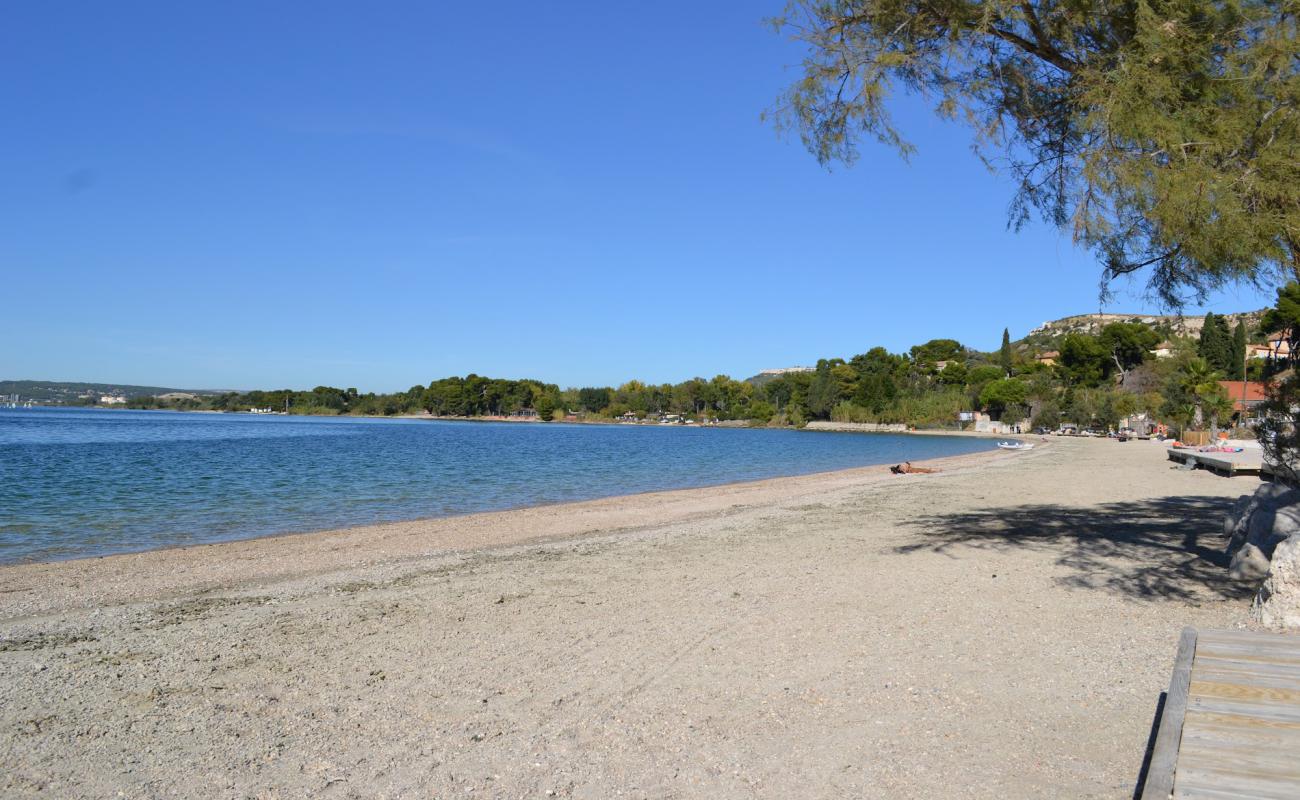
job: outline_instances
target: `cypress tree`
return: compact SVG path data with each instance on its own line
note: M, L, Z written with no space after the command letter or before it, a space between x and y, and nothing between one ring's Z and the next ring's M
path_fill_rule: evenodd
M1210 353L1213 349L1216 330L1213 312L1207 312L1204 319L1197 346L1197 355L1208 361L1210 360Z
M1222 315L1215 315L1216 332L1215 337L1217 348L1215 355L1216 361L1216 369L1223 373L1225 377L1236 374L1240 361L1234 360L1234 340L1233 333L1229 327L1227 318Z
M1004 328L1002 339L1000 354L1000 363L1006 373L1009 375L1012 367L1012 352L1008 329Z
M1244 320L1239 320L1234 331L1233 340L1233 368L1229 374L1240 375L1242 380L1245 380L1245 362L1247 342L1247 333Z
M1198 355L1207 361L1212 369L1230 375L1236 374L1234 367L1234 345L1233 336L1224 317L1209 312L1206 315L1198 344Z

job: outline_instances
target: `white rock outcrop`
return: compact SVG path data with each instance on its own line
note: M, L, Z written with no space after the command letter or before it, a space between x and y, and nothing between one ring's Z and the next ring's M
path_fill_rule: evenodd
M1267 576L1260 588L1252 605L1252 614L1263 625L1274 628L1300 629L1300 535L1293 535L1277 545L1273 553Z
M1244 582L1258 582L1267 577L1270 567L1270 559L1256 546L1249 543L1240 548L1232 556L1229 568L1229 575L1232 580Z
M1259 567L1260 558L1266 565L1279 543L1300 532L1300 492L1279 483L1264 483L1254 494L1244 496L1237 501L1224 520L1224 533L1228 540L1225 551L1232 560L1231 570L1234 580L1258 580L1264 576ZM1253 550L1241 553L1248 546L1252 546Z
M1300 532L1300 505L1280 505L1270 508L1260 508L1255 511L1247 525L1246 544L1258 547L1266 557L1271 558L1276 547L1292 536Z

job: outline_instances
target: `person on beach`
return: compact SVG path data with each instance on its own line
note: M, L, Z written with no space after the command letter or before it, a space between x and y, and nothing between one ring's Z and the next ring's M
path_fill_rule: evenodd
M939 472L941 470L930 468L914 467L909 460L908 462L890 467L891 472L895 474L927 474Z

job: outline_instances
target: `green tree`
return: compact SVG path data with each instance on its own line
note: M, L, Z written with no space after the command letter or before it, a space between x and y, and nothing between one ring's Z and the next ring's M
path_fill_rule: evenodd
M1233 334L1232 361L1232 368L1227 373L1245 380L1247 342L1248 336L1244 319L1239 319Z
M1007 375L1011 375L1013 356L1010 337L1009 336L1009 329L1004 328L999 355L999 363Z
M1038 428L1044 428L1050 430L1056 430L1061 424L1061 416L1059 407L1054 403L1045 403L1034 417L1032 423L1033 427Z
M852 399L855 404L878 414L897 397L897 389L889 373L870 372L861 376L856 386Z
M1111 355L1098 337L1086 334L1072 333L1063 337L1060 347L1060 365L1065 376L1071 384L1083 387L1096 387L1108 376L1112 364Z
M969 372L965 365L958 361L954 361L947 364L944 369L940 371L938 377L941 382L947 385L958 386L964 385L968 379Z
M1008 411L1023 413L1023 407L1028 395L1028 385L1023 381L1012 378L1001 378L987 384L980 393L979 398L981 404L989 413L993 417L1000 420Z
M1099 343L1103 349L1109 352L1111 360L1121 376L1121 386L1126 382L1129 371L1140 365L1150 357L1150 350L1160 343L1159 335L1149 327L1141 323L1128 323L1118 322L1109 324L1102 328L1099 337Z
M544 422L548 422L553 420L556 406L553 398L548 395L542 395L535 400L534 408L540 420Z
M764 400L755 400L748 405L747 410L747 416L750 421L755 424L765 424L769 422L776 413L775 408L768 402Z
M1208 362L1211 368L1232 375L1233 357L1233 336L1229 329L1225 317L1209 312L1205 317L1197 347L1197 354Z
M1201 356L1188 359L1177 372L1171 376L1171 382L1166 394L1166 415L1172 416L1179 415L1177 410L1190 408L1191 413L1186 422L1198 430L1203 427L1206 417L1206 406L1215 404L1218 395L1224 391L1218 383L1220 376Z
M823 358L818 363L807 397L807 408L813 418L820 419L828 419L831 411L839 401L838 390L838 385L831 373L831 363Z
M609 406L612 400L612 392L607 387L585 387L578 390L578 401L581 407L587 411L597 413Z
M1300 343L1300 283L1292 281L1277 289L1277 299L1274 307L1269 309L1261 320L1261 332L1267 334L1281 334L1289 346L1290 358L1294 358Z
M793 0L773 25L807 47L801 74L780 99L773 113L780 127L795 129L821 163L854 161L859 139L873 139L908 156L913 149L891 119L886 99L897 88L935 98L940 116L964 120L974 128L976 149L986 161L1004 157L1019 189L1012 205L1013 222L1023 223L1033 209L1095 251L1103 266L1103 282L1150 268L1149 288L1171 306L1231 280L1255 280L1277 272L1300 275L1300 114L1300 39L1296 6L1290 0L1145 0L1141 2L1042 0Z
M1221 385L1216 384L1212 389L1208 389L1202 396L1202 405L1203 411L1211 426L1211 430L1217 432L1218 427L1230 425L1235 411L1235 402Z
M913 363L927 372L932 370L935 363L941 361L961 360L965 357L966 348L957 341L950 339L933 339L923 344L912 347L910 351Z

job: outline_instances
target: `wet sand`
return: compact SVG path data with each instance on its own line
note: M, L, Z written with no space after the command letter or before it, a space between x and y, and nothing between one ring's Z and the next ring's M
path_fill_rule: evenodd
M1224 581L1219 523L1230 499L1254 489L1257 480L1170 470L1160 445L1055 439L1029 453L996 453L945 459L940 474L899 476L874 468L477 515L0 569L0 795L7 797L845 797L1126 797L1132 794L1156 701L1168 678L1178 632L1184 624L1230 626L1244 619L1249 596Z

